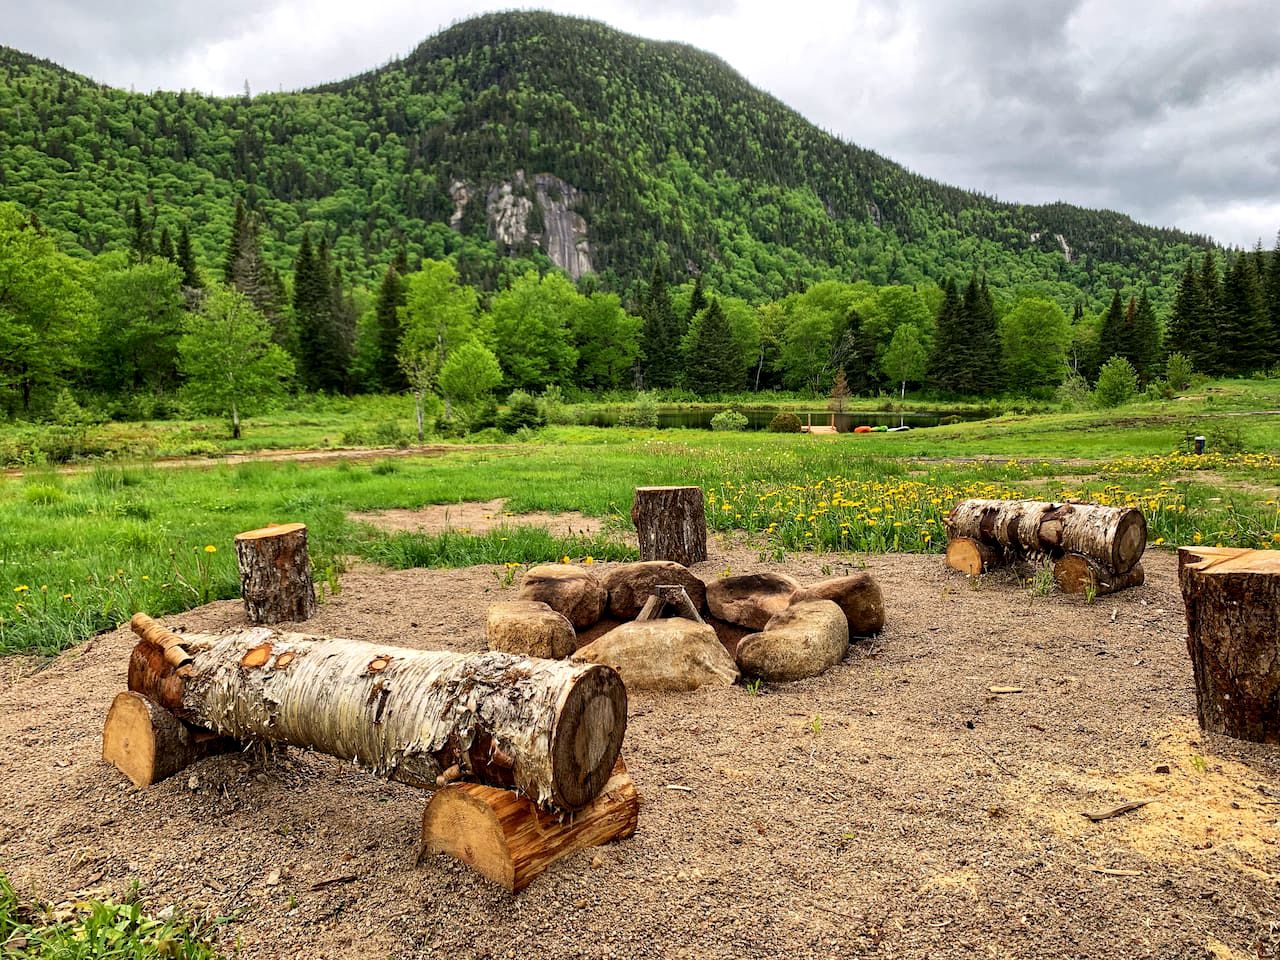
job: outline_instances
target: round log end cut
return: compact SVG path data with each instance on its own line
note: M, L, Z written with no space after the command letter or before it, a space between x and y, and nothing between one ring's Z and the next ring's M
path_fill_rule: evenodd
M621 749L627 722L627 694L621 678L614 669L603 666L596 666L585 671L567 691L551 743L553 803L566 810L578 810L590 803L601 791L608 780Z
M1142 511L1137 509L1127 509L1118 520L1113 543L1113 554L1111 566L1117 573L1127 572L1138 563L1146 549L1148 536L1146 519Z

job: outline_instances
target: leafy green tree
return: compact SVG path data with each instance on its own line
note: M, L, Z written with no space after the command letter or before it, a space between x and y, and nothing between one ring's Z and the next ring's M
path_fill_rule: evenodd
M515 281L510 288L494 297L490 310L498 357L511 387L536 391L550 384L565 386L573 383L578 358L570 324L582 297L562 274L548 274L540 278L532 271Z
M1057 304L1049 300L1030 298L1021 301L999 321L1003 347L1002 363L1009 385L1020 392L1033 391L1038 388L1055 386L1062 382L1067 371L1066 353L1070 340L1070 327L1065 315Z
M183 331L184 303L181 287L181 272L177 265L158 257L142 262L126 262L120 253L103 259L91 289L97 302L97 332L93 338L90 359L91 381L106 392L126 384L133 391L161 391L176 388L178 365L177 342Z
M435 387L438 375L452 350L473 339L486 340L485 331L477 316L478 302L475 289L460 283L457 271L450 262L426 260L419 271L406 278L403 330L397 355L398 362L415 397L415 408L419 443L425 439L424 405L426 397ZM451 417L452 412L446 401L445 417Z
M575 379L578 386L588 390L605 390L623 386L628 373L633 369L640 349L641 319L625 313L616 294L595 292L587 296L578 296L570 321L573 345L579 354Z
M293 361L284 350L272 341L270 324L245 296L236 290L218 287L210 290L198 311L186 315L183 334L178 343L181 369L186 379L184 391L192 404L208 413L230 417L233 439L240 439L242 417L252 414L283 394L294 369Z
M907 381L920 381L927 372L928 351L915 324L905 323L894 329L893 336L880 361L883 370L890 380L901 384L900 396L904 397Z
M471 404L489 395L502 381L502 372L497 359L491 351L477 340L472 339L461 344L449 354L439 374L439 388L448 400L464 405Z
M1137 392L1137 374L1131 363L1122 356L1112 356L1101 368L1094 392L1095 403L1101 408L1113 408L1130 402Z
M732 392L742 388L743 365L734 340L733 331L717 298L712 298L708 306L699 316L696 332L685 360L685 368L689 386L702 395L709 395Z
M12 204L0 202L0 383L16 394L23 412L31 412L33 396L48 388L61 386L61 380L75 364L75 344L95 306L82 283L80 265L58 250L52 239Z

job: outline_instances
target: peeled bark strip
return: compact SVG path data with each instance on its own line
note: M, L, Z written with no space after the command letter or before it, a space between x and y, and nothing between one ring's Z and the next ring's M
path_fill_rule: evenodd
M1199 722L1204 730L1262 743L1280 743L1280 551L1203 547L1179 548L1179 578L1187 613L1188 645L1195 681Z
M969 537L958 537L949 541L946 550L945 561L948 567L971 576L977 576L999 566L1001 555L998 548Z
M697 486L636 487L631 516L637 530L641 560L669 560L687 566L707 559L707 537L703 491Z
M251 623L262 624L305 621L313 615L316 602L310 567L307 543L307 530L304 524L293 523L240 533L234 539L241 580L241 590L247 617Z
M554 862L578 850L632 836L637 828L640 797L620 757L602 792L587 807L565 819L538 808L527 799L509 791L477 784L453 784L438 791L425 808L422 827L422 855L445 853L465 863L511 892L520 891Z
M494 652L471 654L419 650L311 636L259 627L219 636L185 635L180 639L192 662L175 669L159 645L145 639L134 648L129 669L129 686L197 726L241 740L256 738L286 743L345 758L383 777L433 789L439 777L456 764L461 777L521 791L540 805L575 811L593 800L607 780L621 745L626 723L626 692L615 670L600 666L529 658ZM134 632L144 633L153 622L142 613L134 617Z
M115 698L108 713L103 732L103 759L117 767L138 787L147 787L178 772L185 767L207 756L239 749L239 744L234 740L191 727L145 696L134 692L122 692Z
M1145 517L1140 510L1081 503L1060 504L1040 501L972 499L961 501L954 506L946 521L949 539L970 538L1014 554L1060 556L1064 553L1078 553L1089 557L1116 574L1126 573L1139 561L1146 546L1147 533Z
M1132 587L1139 586L1145 582L1145 573L1141 562L1122 574L1115 574L1091 558L1081 554L1069 553L1059 558L1054 565L1054 579L1059 589L1066 594L1085 594L1091 586L1098 595L1105 595Z

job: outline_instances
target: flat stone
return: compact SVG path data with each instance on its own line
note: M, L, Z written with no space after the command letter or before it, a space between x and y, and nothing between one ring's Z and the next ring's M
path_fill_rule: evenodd
M577 645L576 633L570 621L545 603L531 600L513 600L493 604L487 612L486 633L489 649L527 656L551 659L562 659L573 653Z
M793 593L800 587L798 582L785 574L766 572L720 578L707 584L706 595L708 608L714 617L755 630L762 630L770 619L785 610Z
M636 617L657 586L670 584L684 587L695 607L700 611L706 607L706 587L703 581L681 564L667 560L652 560L625 564L612 569L605 574L603 582L608 594L609 615L620 620L630 620Z
M841 661L847 652L849 644L848 624L844 611L831 600L811 600L796 603L768 621L764 631L744 637L737 646L736 660L743 673L770 681L790 681L818 675Z
M545 564L530 569L525 575L517 599L538 601L546 604L569 620L576 631L587 628L601 620L607 603L607 593L600 579L593 571L569 564Z
M850 634L856 636L868 636L881 632L885 622L885 616L882 592L876 580L867 572L858 572L847 576L828 579L799 589L791 598L791 604L819 599L834 601L845 613Z
M581 648L573 655L572 660L606 665L615 669L630 690L689 691L705 685L730 686L739 678L738 669L710 626L683 618L670 618L639 622L625 623Z

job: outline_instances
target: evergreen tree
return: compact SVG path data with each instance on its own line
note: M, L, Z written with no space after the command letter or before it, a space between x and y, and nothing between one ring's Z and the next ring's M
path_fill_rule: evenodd
M1098 353L1099 357L1110 357L1119 356L1127 359L1127 343L1125 311L1119 290L1115 290L1112 301L1103 319L1099 334Z
M1274 363L1280 363L1280 232L1278 232L1275 247L1271 253L1265 291L1272 333L1273 359Z
M961 302L961 321L967 332L968 345L959 392L981 396L992 395L1000 390L1003 380L1000 367L1001 347L993 299L984 278L980 284L976 276L971 277Z
M176 262L176 251L168 228L166 225L162 229L156 249L157 255L171 262Z
M855 393L868 393L877 387L878 379L875 364L875 340L860 314L855 310L851 309L845 322L845 332L837 350L850 390Z
M647 292L641 306L641 316L643 321L642 362L642 385L647 389L672 386L678 381L680 372L680 357L679 352L681 339L664 272L660 263L655 262Z
M732 328L717 298L713 298L702 314L686 363L688 384L699 394L707 395L731 392L741 388L742 369L734 341Z
M131 240L131 251L135 259L140 262L147 260L153 254L151 234L141 209L140 201L135 197L133 201L132 213L130 218Z
M198 272L188 226L184 221L180 229L176 249L176 261L183 274L183 286L192 289L199 289L204 285Z
M1221 352L1217 347L1221 340L1220 329L1222 318L1222 284L1217 267L1216 256L1210 251L1204 255L1201 267L1200 286L1203 314L1202 325L1213 332L1213 340L1215 348L1208 358L1208 365L1203 368L1203 372L1214 374L1225 372L1225 368Z
M333 294L326 264L327 247L322 246L320 253L313 252L309 231L304 231L295 265L293 306L298 342L298 355L301 378L308 389L318 391L341 391L345 384L346 356L333 312Z
M248 224L248 215L242 199L238 197L235 202L233 218L227 252L224 260L223 277L224 282L230 285L235 284L236 270L241 258L241 246Z
M1130 359L1136 369L1140 382L1145 383L1158 377L1161 355L1161 334L1157 318L1147 290L1145 288L1134 310L1130 335Z
M294 333L281 306L284 301L284 284L273 268L264 260L258 238L258 225L255 217L245 209L242 201L238 198L233 219L233 230L224 264L224 276L227 283L245 295L256 309L266 317L271 325L273 340L291 353L295 351Z
M401 273L394 262L386 270L379 288L375 309L378 347L377 374L377 385L384 391L397 393L408 389L409 384L397 359L403 327L401 311L405 303L405 292Z
M1219 358L1224 372L1240 375L1250 374L1267 368L1272 358L1272 329L1252 259L1247 254L1239 254L1228 270L1223 287L1220 316Z
M703 285L702 277L700 273L695 278L688 309L684 321L683 327L680 331L681 335L686 331L695 317L707 308L708 304Z
M953 279L947 278L942 285L943 298L936 321L936 330L928 371L928 379L934 388L946 393L962 393L971 361L969 334L962 316L962 302L958 288Z
M1170 353L1177 352L1187 357L1198 371L1209 371L1214 368L1217 346L1217 331L1211 326L1201 286L1201 275L1197 270L1193 259L1189 259L1184 270L1166 328L1165 342Z

